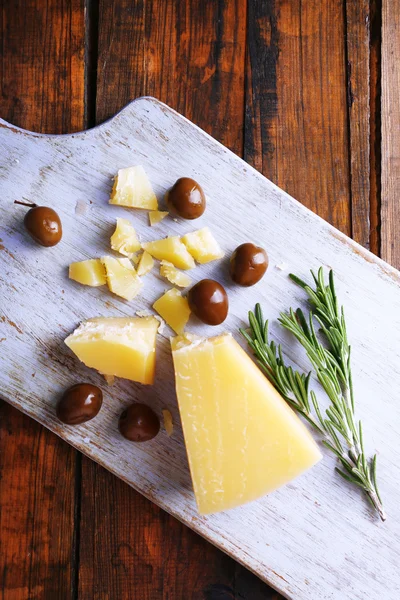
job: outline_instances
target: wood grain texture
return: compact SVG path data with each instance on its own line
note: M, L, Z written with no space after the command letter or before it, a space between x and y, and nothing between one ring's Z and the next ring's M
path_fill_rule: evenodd
M27 0L20 5L4 0L0 3L2 29L2 49L0 61L0 80L2 91L0 98L0 114L14 124L20 124L28 129L52 133L64 133L81 130L83 126L84 98L84 0L48 0L44 3L40 0Z
M151 2L100 2L96 106L97 120L101 121L111 116L131 99L142 94L152 94L178 109L238 154L242 154L244 107L244 71L246 28L246 2L242 0L231 2L177 2L159 0ZM138 597L151 600L160 598L220 600L237 597L239 588L243 599L259 600L270 598L275 593L231 559L168 516L91 461L83 460L80 572L80 593L83 599L104 594L130 599L132 584ZM105 519L100 517L107 513L110 498L118 494L118 508ZM118 545L118 565L109 559ZM101 494L100 489L110 490L108 494ZM93 514L96 524L93 528Z
M97 123L117 113L131 98L143 95L152 95L164 101L203 128L236 153L242 153L242 145L244 105L244 69L246 38L246 0L234 0L226 4L223 0L200 2L193 0L185 2L162 0L150 2L132 2L125 0L121 2L102 2L100 6L99 29L100 33L99 46L97 104Z
M312 0L297 2L255 0L249 3L245 149L245 159L287 192L293 195L301 202L347 234L351 233L350 186L349 182L344 22L342 1L319 2Z
M398 336L400 324L400 274L300 205L242 161L177 114L155 100L145 99L135 102L103 127L73 136L49 138L23 133L13 127L0 127L2 169L3 243L6 251L0 254L1 289L7 310L1 329L5 363L0 375L0 385L11 402L39 420L127 482L258 574L291 599L374 600L384 589L387 600L397 600L400 582L395 562L400 549L399 491L400 463L397 433L400 411L396 396L400 382ZM70 261L103 253L107 246L110 226L122 210L107 204L112 175L119 167L138 161L144 165L160 198L184 167L194 173L211 173L203 182L209 201L207 220L226 252L238 243L237 216L241 215L240 237L269 240L271 266L283 263L305 278L312 255L316 264L330 265L336 271L338 291L345 304L353 350L353 368L359 412L370 449L379 448L380 485L390 519L383 525L376 520L358 493L335 475L333 458L325 454L324 461L296 482L259 501L223 514L199 518L195 509L173 388L167 334L159 339L158 379L151 391L122 380L106 392L104 408L95 420L78 428L60 427L54 416L54 405L61 390L80 377L101 385L100 377L78 364L61 342L79 321L95 314L120 315L147 308L165 287L155 272L146 283L142 296L131 305L96 289L78 288L66 279L65 268ZM52 266L53 277L50 288L37 266L38 252L20 230L20 219L9 199L30 196L39 185L43 199L51 198L65 225L63 243L45 253ZM176 421L173 439L163 433L146 447L128 444L117 435L116 421L123 407L139 396L158 412L167 406ZM249 306L260 300L273 324L280 308L302 300L283 272L272 267L268 273L268 285L248 289L245 296L231 288L231 311L225 327L236 333ZM307 367L304 356L276 326L271 329L286 353L300 369ZM144 241L157 233L149 229L145 215L131 215ZM196 268L197 278L222 273L217 264ZM170 233L183 233L193 226L169 221ZM75 207L78 200L92 200L85 215L76 214ZM33 368L36 374L27 395L25 381ZM189 327L196 333L207 333L207 327L193 323ZM14 290L3 275L12 269ZM32 310L33 300L45 313ZM25 178L16 176L23 163ZM103 505L110 511L113 495ZM105 510L96 520L109 519ZM375 325L365 330L365 318ZM261 222L258 215L265 213L269 218ZM29 288L29 299L20 293ZM13 359L24 354L25 362ZM178 152L185 142L185 155ZM232 212L232 197L238 205ZM151 535L146 540L152 552Z
M29 599L53 600L70 598L74 588L75 548L74 543L75 468L77 453L46 429L2 401L0 411L0 596L8 600L23 600ZM84 74L83 53L84 41L83 0L67 2L30 0L21 4L10 2L0 2L0 23L2 39L2 51L0 57L0 115L15 124L38 131L56 133L83 129L84 125L83 107ZM32 370L26 389L35 376ZM1 318L4 318L4 307L1 301ZM37 196L29 199L36 202Z
M365 247L370 249L370 217L371 207L370 198L371 194L370 171L370 62L370 0L360 0L355 2L345 1L346 15L346 37L347 103L348 110L349 132L350 178L352 233L352 238Z
M25 600L29 598L57 599L71 597L73 583L73 556L75 451L43 427L4 402L0 402L0 478L0 530L1 534L0 553L1 578L0 585L2 599ZM59 478L62 472L62 486Z
M400 3L383 0L382 5L382 180L381 199L382 221L382 234L381 249L382 255L387 261L395 266L400 266L400 207L399 203L400 189L400 109L399 105L400 81L399 57L400 53Z
M381 12L381 0L371 0L370 5L370 246L370 250L377 255L380 255L381 243L381 125L381 31L382 27Z

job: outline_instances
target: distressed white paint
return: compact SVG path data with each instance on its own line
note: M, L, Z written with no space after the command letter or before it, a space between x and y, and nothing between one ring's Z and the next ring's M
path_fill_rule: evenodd
M400 397L400 274L318 218L194 125L154 99L144 98L132 103L110 121L93 130L68 136L43 136L23 131L0 121L1 241L3 249L0 253L1 351L0 387L3 397L101 464L259 575L289 598L297 600L371 600L400 598L400 469ZM145 310L166 287L155 271L146 276L143 295L129 304L111 295L104 288L90 289L67 280L68 263L105 254L109 249L108 239L117 215L131 218L144 241L175 233L181 234L207 224L228 254L238 243L254 239L268 249L271 267L261 284L247 290L232 286L226 277L226 262L201 266L191 273L195 281L209 275L218 278L229 290L231 309L225 326L213 329L191 323L191 330L208 334L227 328L236 333L246 318L247 311L259 300L272 321L272 333L283 343L284 351L301 369L308 365L297 343L279 329L275 321L279 310L301 302L304 294L287 279L289 270L307 278L309 268L321 265L335 268L339 296L345 304L353 350L355 389L359 416L363 418L368 451L379 453L379 480L388 515L386 524L377 520L359 492L335 475L333 458L326 453L323 461L310 472L269 497L226 513L202 518L196 513L178 416L166 329L159 343L156 385L151 389L120 380L109 389L97 375L78 363L62 342L81 320L98 315L132 315L137 310ZM150 229L146 212L130 211L107 204L112 177L119 168L143 163L159 198L178 176L192 176L203 185L209 199L206 213L195 223L167 220ZM121 439L117 431L117 418L122 409L136 398L151 404L160 415L163 408L169 408L176 424L171 439L163 432L152 442L137 446ZM80 427L61 427L54 415L54 406L63 388L83 379L101 385L106 393L103 408L98 418ZM33 244L22 229L23 207L13 205L13 199L25 199L56 208L65 227L62 244L46 250Z

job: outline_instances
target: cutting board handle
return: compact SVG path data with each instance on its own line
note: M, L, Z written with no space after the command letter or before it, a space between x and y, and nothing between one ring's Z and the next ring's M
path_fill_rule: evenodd
M150 102L166 108L170 112L173 110L159 100L150 96L142 96L132 100L111 117L92 128L74 133L62 134L43 134L35 132L19 127L0 118L0 128L4 128L19 134L24 134L28 136L53 138L56 137L63 138L80 134L96 129L100 129L104 126L120 116L129 112L134 113L133 106L143 102Z

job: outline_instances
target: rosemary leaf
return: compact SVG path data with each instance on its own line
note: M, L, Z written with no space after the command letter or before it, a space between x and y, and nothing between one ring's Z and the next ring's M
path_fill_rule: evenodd
M302 374L285 364L281 346L269 340L268 321L264 321L261 305L257 304L254 312L249 312L250 331L240 330L242 334L253 351L261 368L267 377L293 409L300 413L322 437L322 444L337 456L342 468L337 470L341 477L363 489L368 499L383 521L386 517L378 489L376 469L377 457L367 458L365 450L362 425L355 417L355 406L351 367L351 348L348 342L344 310L339 305L335 287L333 270L329 271L328 284L325 284L324 272L322 266L316 274L310 271L316 288L314 289L296 275L290 274L289 278L306 292L311 308L307 317L300 308L294 311L291 307L287 313L281 313L278 322L295 337L305 350L315 374L330 402L323 416L318 398L309 385L312 372ZM319 335L325 340L323 345L319 340L314 324L314 318L320 327Z

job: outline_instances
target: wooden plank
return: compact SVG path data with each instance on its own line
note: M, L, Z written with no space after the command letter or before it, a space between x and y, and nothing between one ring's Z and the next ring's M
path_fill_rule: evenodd
M33 598L55 599L64 597L60 593L70 595L73 587L73 564L71 559L73 555L75 468L76 451L69 447L52 433L5 402L0 401L0 473L1 477L0 496L0 535L1 592L3 598L18 600ZM63 484L59 486L61 473Z
M370 249L370 216L371 208L370 197L371 193L370 170L370 18L370 0L362 0L355 2L347 0L345 4L346 8L346 59L347 81L347 102L349 126L350 182L352 233L352 238L365 247Z
M246 28L246 2L242 0L209 2L200 3L193 0L186 2L173 2L166 0L147 2L125 0L121 2L104 2L100 4L97 109L97 121L100 122L116 113L131 99L143 95L152 95L167 103L203 128L236 153L242 153L242 128L244 112L244 71Z
M30 597L48 600L70 597L74 588L74 541L75 467L76 453L56 436L6 403L0 402L0 533L1 597L13 600L25 600ZM59 133L80 129L84 126L83 111L84 66L83 61L84 34L83 1L60 2L49 0L45 6L38 0L30 0L21 4L1 2L0 23L3 50L0 60L0 115L15 124L32 130ZM33 369L25 385L34 380L35 374ZM35 202L41 198L31 197Z
M222 1L202 4L194 1L181 3L159 0L152 2L104 2L100 4L99 21L99 46L97 104L97 120L102 121L121 109L132 97L151 94L165 101L214 135L238 154L242 154L244 106L244 66L246 27L246 1L238 0L227 4ZM268 598L272 592L233 561L154 506L92 462L83 460L82 533L80 592L83 598L92 598L94 594L108 594L120 598L130 598L133 581L136 595L144 600L169 597L205 597L209 600L225 597L234 597L236 587L241 586L242 598L247 599ZM112 497L117 496L119 508L93 528L93 504L91 490L95 487L95 521L106 512ZM118 545L119 568L109 562L109 557ZM100 489L111 490L103 495ZM133 524L127 529L126 522Z
M380 256L381 244L380 240L381 216L381 32L382 27L381 4L380 0L371 0L370 7L370 250Z
M18 7L8 2L2 2L2 23L3 49L0 75L2 87L2 94L0 98L0 114L11 122L22 125L27 129L45 132L62 133L81 130L83 126L84 94L83 62L84 54L84 24L83 20L84 0L66 0L61 3L54 0L48 0L45 5L39 0L28 0Z
M247 101L245 143L245 159L273 181L308 207L346 233L351 233L350 188L349 178L344 27L342 0L333 0L327 3L305 0L300 3L277 0L266 2L260 1L249 2L249 46L247 66Z
M155 100L143 99L133 103L109 123L87 132L59 138L31 135L0 122L1 175L4 252L0 252L0 291L7 311L0 328L3 339L0 387L9 400L47 426L244 564L286 596L300 600L324 596L323 600L373 600L385 589L385 600L398 600L399 577L396 560L400 550L400 452L395 424L400 420L400 409L396 394L400 384L398 332L400 328L400 273L320 219L191 123ZM298 301L304 309L305 299L276 265L286 263L287 267L305 278L311 261L335 269L338 294L345 304L351 342L358 415L362 418L368 453L379 450L379 481L389 520L379 523L357 490L337 477L334 457L325 452L324 460L307 474L273 494L235 510L202 518L196 513L170 369L169 330L159 336L157 378L151 390L119 379L112 388L106 388L100 376L80 365L61 341L80 321L95 315L131 315L134 310L148 309L166 287L155 272L149 274L140 296L132 303L122 302L100 289L79 287L65 279L66 264L84 257L101 255L108 246L109 229L124 209L109 205L110 179L120 166L134 162L143 163L159 198L182 171L208 174L203 183L209 200L206 217L217 239L228 253L238 244L238 237L267 240L271 267L264 285L230 292L230 314L222 327L236 335L249 307L260 301L271 320L271 331L297 369L307 368L304 357L275 324L278 311ZM63 244L44 252L32 245L21 230L21 216L12 204L13 197L30 197L39 186L44 203L51 202L64 223ZM175 422L174 437L168 438L164 431L150 444L128 444L117 433L118 414L136 397L146 401L160 414L162 408L170 408ZM79 379L102 385L105 393L104 407L95 420L76 428L61 426L55 417L54 405L62 389ZM153 239L156 233L148 226L147 215L136 211L132 218L142 240ZM196 278L218 275L228 284L216 263L196 268ZM180 235L194 226L168 219L167 233ZM192 320L189 327L193 333L210 335L210 329ZM83 215L75 212L77 199L87 199L87 212ZM127 542L133 524L125 521ZM38 255L44 262L38 272ZM27 390L26 381L36 372ZM44 276L51 268L51 282ZM96 519L108 519L109 511Z
M399 67L400 45L400 3L383 0L382 5L382 169L381 212L382 216L381 245L382 256L391 264L400 267L400 208L399 204L400 188L400 110L399 106L400 86L400 71Z

